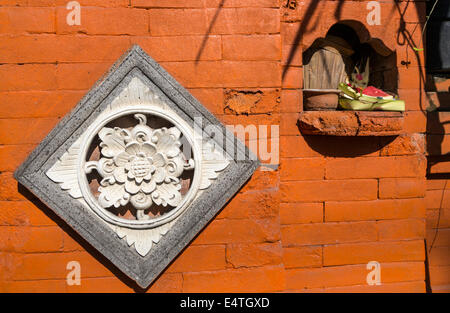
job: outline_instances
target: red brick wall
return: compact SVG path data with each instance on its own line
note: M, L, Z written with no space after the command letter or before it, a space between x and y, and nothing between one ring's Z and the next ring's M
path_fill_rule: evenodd
M257 171L249 182L150 288L150 292L244 291L249 292L272 291L425 291L425 173L424 136L426 120L420 95L422 63L413 58L413 50L397 40L402 12L405 27L415 41L419 42L424 13L424 2L381 1L381 25L366 25L367 1L300 1L295 11L284 8L285 0L82 0L81 26L67 26L65 0L0 0L0 291L134 291L126 278L115 269L44 206L30 196L12 177L12 173L30 152L108 68L131 44L138 43L225 124L280 124L280 167L274 172ZM354 19L363 22L369 31L397 53L400 95L407 103L404 134L392 141L376 137L348 137L302 136L296 125L298 111L302 108L302 66L301 53L315 38L324 36L331 25L342 19ZM250 108L232 108L226 95L240 90L261 92L262 100ZM66 264L73 259L81 263L82 286L66 286ZM381 263L381 286L369 286L366 282L368 261ZM296 36L299 27L307 21L308 25L300 36ZM296 50L286 71L287 60L293 46ZM408 54L411 64L407 67L401 64Z
M449 112L428 112L427 135L428 175L430 179L427 182L426 201L427 205L426 218L426 227L427 259L429 266L430 287L433 292L450 292L450 208L449 195L450 183L448 179L450 171L448 155L449 149L449 132L448 128ZM438 107L444 107L449 105L448 91L444 92L436 92L428 93L431 102Z

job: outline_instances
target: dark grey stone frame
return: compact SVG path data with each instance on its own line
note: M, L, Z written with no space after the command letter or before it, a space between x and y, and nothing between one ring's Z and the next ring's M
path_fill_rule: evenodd
M69 193L61 190L59 185L48 178L45 173L67 150L111 101L123 88L132 77L137 76L162 98L184 119L193 126L194 117L202 117L202 129L211 123L222 129L224 134L229 131L202 105L155 61L137 45L128 50L95 85L68 115L64 117L13 174L17 181L27 188L96 249L142 288L147 288L191 240L195 237L252 175L260 163L243 143L233 136L228 138L234 138L234 156L229 165L210 186L207 191L201 194L177 220L169 232L161 238L160 242L153 247L147 256L142 257L132 249L93 213L87 211L78 200L72 198ZM238 150L252 157L242 161L235 160Z

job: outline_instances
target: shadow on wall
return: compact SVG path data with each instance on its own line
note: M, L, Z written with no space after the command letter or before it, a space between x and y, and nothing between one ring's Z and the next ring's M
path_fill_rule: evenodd
M343 157L348 158L361 156L373 153L378 151L390 143L397 137L395 136L378 137L374 136L362 136L358 137L348 136L323 136L305 135L303 137L309 146L315 151L326 157Z
M448 38L441 39L442 32L450 17L450 1L438 1L438 3L429 22L428 37L433 39L429 46L431 51L427 57L427 68L428 72L426 84L427 96L429 104L427 115L427 150L428 154L427 179L450 179L450 152L446 148L448 137L446 133L449 133L447 124L450 124L450 119L448 118L450 110L450 73L448 67L450 60L450 52L448 46ZM447 50L439 46L439 43L447 44ZM435 2L428 3L428 11L432 8ZM446 56L445 60L441 59Z
M87 252L103 265L125 284L136 292L142 293L149 289L151 285L146 289L141 289L136 283L124 274L118 269L105 257L93 247L85 240L74 230L68 225L64 221L37 198L27 189L21 184L17 183L17 188L18 192L26 198L32 203L53 221L67 234L75 241ZM81 268L81 274L83 271Z

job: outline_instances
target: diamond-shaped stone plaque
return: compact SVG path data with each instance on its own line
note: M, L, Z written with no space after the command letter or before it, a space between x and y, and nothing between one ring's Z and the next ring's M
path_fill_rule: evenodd
M259 162L255 156L185 89L137 45L127 52L78 104L50 133L15 172L16 179L31 191L87 241L141 287L146 288L165 268L241 187L259 166Z

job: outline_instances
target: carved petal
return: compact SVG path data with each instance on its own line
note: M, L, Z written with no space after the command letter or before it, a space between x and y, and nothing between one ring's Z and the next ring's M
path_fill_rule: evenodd
M131 194L135 194L139 192L141 188L142 187L138 186L134 180L127 180L125 183L125 190Z
M157 205L161 205L165 206L169 205L175 207L181 202L182 198L180 191L181 187L181 183L172 183L168 184L157 185L156 190L152 194L152 199Z
M148 142L146 142L141 145L141 151L145 153L147 157L148 156L153 156L156 152L156 147L152 144Z
M118 207L121 205L123 206L127 204L129 200L130 196L125 190L124 185L114 184L113 185L103 186L99 186L100 195L98 199L99 204L104 208L111 207L111 206Z
M173 157L177 156L181 152L179 148L181 144L178 140L179 135L180 137L181 132L177 129L173 127L169 131L165 128L160 129L154 132L154 137L155 135L157 139L157 143L156 145L158 152L161 152L169 157Z
M138 253L142 256L146 256L151 249L154 243L158 243L163 235L165 235L175 222L171 222L155 228L144 230L138 230L117 226L113 226L114 231L116 232L119 237L125 239L128 245L131 246L134 244L134 247Z
M156 186L156 184L154 180L149 181L151 182L145 182L145 180L142 184L141 189L144 193L148 194L155 190Z
M80 140L77 140L68 150L45 174L53 181L59 183L62 190L67 190L72 197L76 199L83 197L78 183L78 174L77 167L80 149Z
M100 145L101 149L101 153L106 157L113 157L123 151L125 146L125 138L129 135L126 135L126 130L124 134L123 129L118 129L118 130L110 128L105 127L100 130L98 135L101 141Z
M123 151L114 157L114 161L117 166L125 166L128 162L131 156L127 152Z
M129 143L128 143L125 148L125 150L128 154L133 155L135 155L140 152L140 144L134 141Z
M162 167L158 167L153 175L153 179L154 179L156 183L160 183L164 181L165 179L166 174L165 173L165 169Z
M214 146L206 142L203 142L203 150L202 152L203 156L203 160L201 172L202 177L200 187L200 189L207 189L211 185L212 181L218 177L218 172L222 171L229 165L229 161L224 157L222 153L216 150Z
M126 181L127 177L127 176L123 167L117 167L114 171L114 177L118 182L123 183Z

